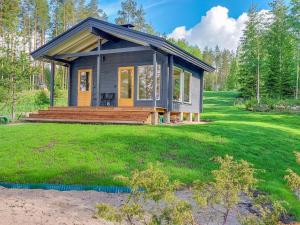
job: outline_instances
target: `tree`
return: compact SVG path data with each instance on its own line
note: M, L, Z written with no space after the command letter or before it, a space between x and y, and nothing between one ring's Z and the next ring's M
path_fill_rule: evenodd
M289 18L290 26L294 36L295 42L295 46L294 46L296 50L295 49L296 73L296 81L295 94L295 98L298 99L299 97L299 80L300 54L300 9L300 0L291 0L290 5L290 13Z
M174 44L183 49L194 56L200 59L202 58L202 54L200 49L199 47L195 45L191 45L184 39L175 40L175 39L170 38L167 40Z
M241 39L240 54L239 77L240 91L244 97L252 97L256 96L257 102L260 102L261 73L260 69L261 65L262 53L261 41L262 43L262 33L263 27L262 29L261 19L255 7L251 7L249 11L249 18L246 24L246 27L243 33L243 37Z
M226 81L226 90L236 90L237 88L238 80L237 82L238 76L238 72L239 68L237 55L236 57L233 57L230 64L230 68L228 77Z
M267 32L265 42L267 71L265 81L265 86L266 92L268 97L275 98L283 98L292 97L294 94L294 84L296 83L293 74L295 67L293 38L288 23L287 8L282 0L274 0L271 4L272 19L271 24Z
M120 25L127 24L132 24L135 26L134 29L145 32L150 33L154 33L153 29L151 25L146 23L145 18L145 12L142 6L138 6L136 1L134 0L123 0L121 3L121 10L118 10L118 17L115 19L115 23Z
M97 0L90 0L90 2L87 7L88 11L88 15L92 17L104 20L107 20L107 16L103 10L99 8L99 5Z

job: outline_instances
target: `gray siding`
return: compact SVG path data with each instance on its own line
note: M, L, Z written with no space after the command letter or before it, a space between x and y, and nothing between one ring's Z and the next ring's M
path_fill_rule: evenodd
M118 68L122 66L135 66L135 74L134 78L135 82L134 97L134 106L153 106L153 100L145 101L137 100L137 66L142 65L153 65L153 51L145 51L143 52L136 52L116 54L110 54L103 56L103 59L101 63L100 86L100 93L115 93L116 97L118 92ZM93 80L92 105L96 105L96 82L97 56L91 56L89 57L83 57L79 58L72 63L71 88L71 97L70 106L77 106L77 88L78 84L77 78L79 69L93 69ZM163 90L167 89L166 75L167 71L167 56L159 53L157 55L157 60L158 64L161 64L161 85L161 97L157 104L158 107L166 107L167 98L167 94ZM103 45L103 49L119 48L136 46L135 44L125 41L115 43L109 42Z
M178 67L182 69L192 73L191 86L191 103L177 102L173 101L173 111L176 112L188 112L197 113L202 112L202 107L203 89L201 88L203 81L203 71L197 69L192 67L177 59L177 61L175 58L174 65L176 67Z
M100 93L115 93L117 99L118 87L118 68L122 66L134 66L135 70L135 74L134 79L135 83L134 92L134 106L153 106L153 100L137 100L137 67L141 65L153 65L153 51L145 51L143 52L137 52L114 54L104 55L101 63L100 86ZM203 90L201 88L203 85L203 71L189 65L175 58L174 62L174 66L179 67L192 73L191 86L191 104L183 103L173 102L173 112L191 112L196 113L202 111L202 95ZM92 105L96 106L96 82L97 56L92 56L88 57L80 57L71 64L71 91L70 106L77 106L77 87L78 69L93 69ZM157 53L157 63L161 65L161 69L160 98L157 102L158 107L168 108L168 56L160 53ZM136 46L138 45L125 41L121 41L116 43L110 42L105 43L102 49L106 49L130 47Z

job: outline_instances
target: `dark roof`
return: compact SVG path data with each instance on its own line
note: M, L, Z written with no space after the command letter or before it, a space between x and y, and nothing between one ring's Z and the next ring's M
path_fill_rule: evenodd
M47 43L34 51L31 54L33 58L39 58L43 56L47 51L54 47L58 44L63 41L80 31L85 29L94 27L104 31L113 35L119 35L130 38L137 41L144 42L148 44L169 54L171 54L208 72L214 72L215 68L192 55L164 38L142 32L136 30L97 19L89 17L51 40Z

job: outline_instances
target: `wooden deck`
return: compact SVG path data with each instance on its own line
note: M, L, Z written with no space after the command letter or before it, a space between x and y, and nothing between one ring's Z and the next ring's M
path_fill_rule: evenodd
M25 119L25 121L32 122L49 122L72 123L83 123L116 124L150 124L152 119L152 114L155 112L160 112L164 109L157 108L145 107L55 107L45 110L40 110L36 113L31 113L28 118Z

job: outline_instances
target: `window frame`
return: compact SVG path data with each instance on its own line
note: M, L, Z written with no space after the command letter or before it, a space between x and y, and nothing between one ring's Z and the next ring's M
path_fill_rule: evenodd
M189 70L184 70L183 73L183 103L190 104L191 104L191 96L192 98L191 91L191 86L192 72L188 71ZM186 73L187 74L190 76L189 83L189 101L185 101L184 97L185 93L185 85L184 85Z
M144 64L142 65L138 65L137 67L137 71L136 69L137 73L137 101L153 101L153 93L151 94L151 98L140 98L139 93L140 84L139 75L139 67L142 67L149 66L153 67L153 65L149 64ZM160 76L159 76L155 77L158 79L160 77L159 82L155 81L157 82L157 88L159 83L159 92L155 92L158 93L159 93L159 97L155 99L157 100L155 101L159 101L161 98L161 88L162 72L162 66L161 64L157 64L157 74L159 71ZM154 76L153 72L152 75L153 76ZM159 68L160 66L160 70Z
M174 66L173 73L173 85L174 85L174 72L176 69L179 73L180 71L180 77L179 75L180 81L180 87L179 100L175 100L174 97L174 86L173 86L172 95L172 100L175 102L182 103L183 99L182 98L183 91L182 84L182 75L184 70L178 67Z

